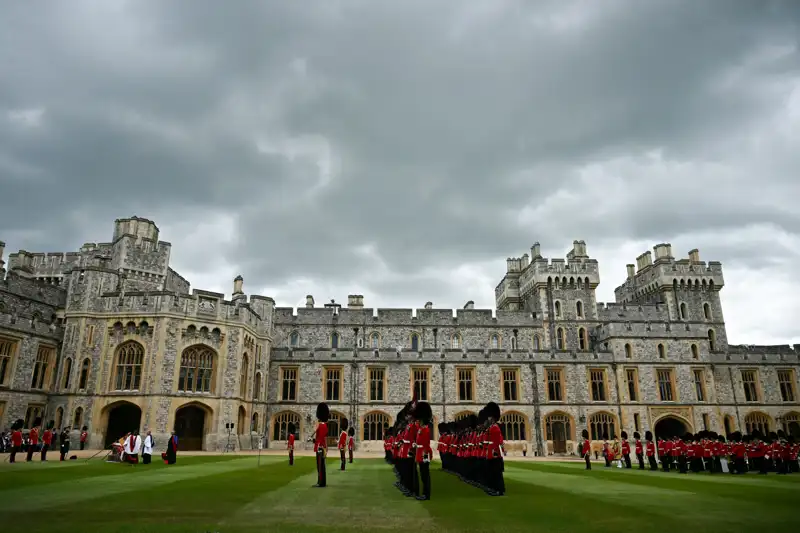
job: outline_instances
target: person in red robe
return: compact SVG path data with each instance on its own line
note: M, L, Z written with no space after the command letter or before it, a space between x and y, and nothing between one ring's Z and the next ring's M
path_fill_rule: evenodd
M318 421L314 434L314 450L316 458L316 465L318 476L317 484L314 485L315 488L323 488L327 486L326 471L326 459L328 430L327 423L330 418L330 410L327 404L323 402L317 405L316 413L316 417Z
M171 465L176 463L176 455L178 444L178 436L173 431L168 441L167 451L162 453L162 459L165 464Z
M422 486L421 494L417 495L416 499L421 501L430 500L431 493L430 463L432 458L431 439L431 427L433 419L432 411L430 405L426 402L418 402L414 409L414 417L420 426L416 436L415 459L419 469L420 480Z
M287 427L287 434L288 432L287 441L287 448L289 456L289 465L293 467L294 461L295 433L295 428L294 423L290 422Z
M354 439L355 431L354 427L350 426L348 430L348 443L349 463L353 463L354 449Z
M589 433L587 429L584 429L582 432L583 442L581 448L581 454L585 461L586 465L586 470L591 470L591 442L589 439Z
M347 431L349 424L347 418L340 418L340 433L338 441L337 446L340 452L340 470L344 471L346 467L346 459L347 437L348 439Z

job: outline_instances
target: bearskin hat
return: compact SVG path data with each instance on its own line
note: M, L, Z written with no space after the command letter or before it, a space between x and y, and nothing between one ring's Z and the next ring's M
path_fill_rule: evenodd
M628 439L628 435L627 432L623 431L621 433L621 438L626 440Z
M355 428L352 426L350 426L348 430L348 435L352 437L353 436L355 435Z
M585 439L588 439L589 437L589 433L587 429L583 429L582 433L582 437Z
M479 411L478 415L478 419L479 423L483 423L488 420L488 415L485 408L484 408Z
M433 418L432 410L430 404L423 401L417 402L414 412L414 418L420 421L423 425L427 425L431 423Z
M780 439L785 439L786 437L786 436L785 432L781 429L780 428L777 432L777 437Z
M295 427L294 423L290 422L287 425L287 434L295 434Z
M330 418L330 411L329 407L326 403L322 402L323 403L319 403L316 409L316 419L322 422L327 422Z
M471 429L477 427L479 420L478 416L474 414L470 414L467 418L466 416L467 423L467 427Z
M648 431L645 432L645 438L647 441L651 441L653 440L653 436L652 432L648 430Z
M489 402L485 408L487 416L495 420L495 421L499 420L500 416L501 416L501 412L500 408L498 404L494 402Z
M683 437L682 441L683 440L686 441L690 441L694 440L694 436L689 432L687 432Z
M81 430L83 431L87 431L88 429L89 428L85 425L83 426L82 426Z
M641 436L639 432L634 432L634 439L638 439L637 440L641 438Z
M725 443L726 441L725 436L721 435L718 435L717 438L718 442Z
M50 420L47 425L47 429L51 429L52 430L54 428L55 424L54 425L54 420Z
M349 422L347 418L343 416L340 420L340 430L345 431L347 430L349 426Z
M22 419L18 419L11 425L11 429L15 431L18 430L22 429L24 426L24 420Z
M751 437L760 439L762 436L760 431L756 429L751 432ZM770 436L771 437L772 437L771 433Z
M789 435L787 439L787 440L789 444L793 444L797 441L796 440L794 436L794 435Z
M32 427L38 427L42 425L42 418L40 417L38 417L34 419Z
M735 432L731 434L730 439L734 441L742 441L742 433L739 431L735 431Z

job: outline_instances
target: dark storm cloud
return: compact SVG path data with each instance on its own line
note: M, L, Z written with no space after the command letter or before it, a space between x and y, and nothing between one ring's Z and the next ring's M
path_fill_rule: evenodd
M730 1L486 2L240 2L224 6L217 1L157 2L28 2L6 5L0 28L0 227L11 248L67 249L89 240L108 240L111 219L134 214L153 218L162 228L162 238L173 242L176 266L209 279L216 271L214 261L202 262L209 249L247 277L249 287L272 287L282 296L299 278L350 292L371 292L382 306L427 299L458 306L483 273L446 283L436 274L474 263L501 277L506 256L523 254L535 239L562 255L575 238L585 239L593 250L617 249L624 240L698 239L711 247L714 233L734 232L749 224L773 224L793 236L800 232L798 217L787 201L798 194L796 135L800 104L799 4L795 2ZM211 243L182 237L185 224L222 224ZM736 259L740 249L718 245L713 259ZM489 301L496 281L478 291ZM28 206L37 198L35 217Z

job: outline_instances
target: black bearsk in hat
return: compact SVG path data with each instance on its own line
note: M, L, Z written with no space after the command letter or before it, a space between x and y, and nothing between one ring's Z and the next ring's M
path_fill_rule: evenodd
M497 403L493 402L489 402L484 409L485 409L486 415L491 418L496 422L498 421L501 415L500 407Z
M294 423L290 422L289 422L287 426L287 436L290 434L295 434L295 427Z
M329 406L323 402L318 404L316 411L316 418L321 422L327 422L330 417L330 411Z
M625 440L629 439L628 438L628 436L627 432L623 431L621 433L621 438Z
M588 439L589 437L589 433L587 429L583 429L582 433L582 437L585 439Z
M648 431L645 432L645 438L647 441L651 441L653 440L653 436L652 432L648 430Z
M349 426L349 422L347 418L343 417L340 420L340 429L343 430L347 430Z
M32 428L33 427L38 427L42 425L42 419L41 417L37 417L33 422Z
M18 419L12 424L11 429L15 431L22 429L24 426L24 420L22 419Z
M424 425L429 425L432 421L433 417L431 408L429 403L420 401L416 405L414 411L414 418Z
M638 439L637 440L641 438L641 436L639 432L634 432L634 439Z
M350 426L348 430L348 435L352 437L353 436L355 435L355 428L352 426Z

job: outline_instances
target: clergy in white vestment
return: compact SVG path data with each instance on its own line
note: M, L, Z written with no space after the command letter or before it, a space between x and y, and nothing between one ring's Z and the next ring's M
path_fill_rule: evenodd
M150 431L148 430L143 442L143 449L142 454L143 464L150 464L151 460L152 449L156 445Z
M142 443L142 439L138 434L138 430L130 434L125 441L123 450L124 454L124 461L130 464L138 464L138 455L140 451Z

